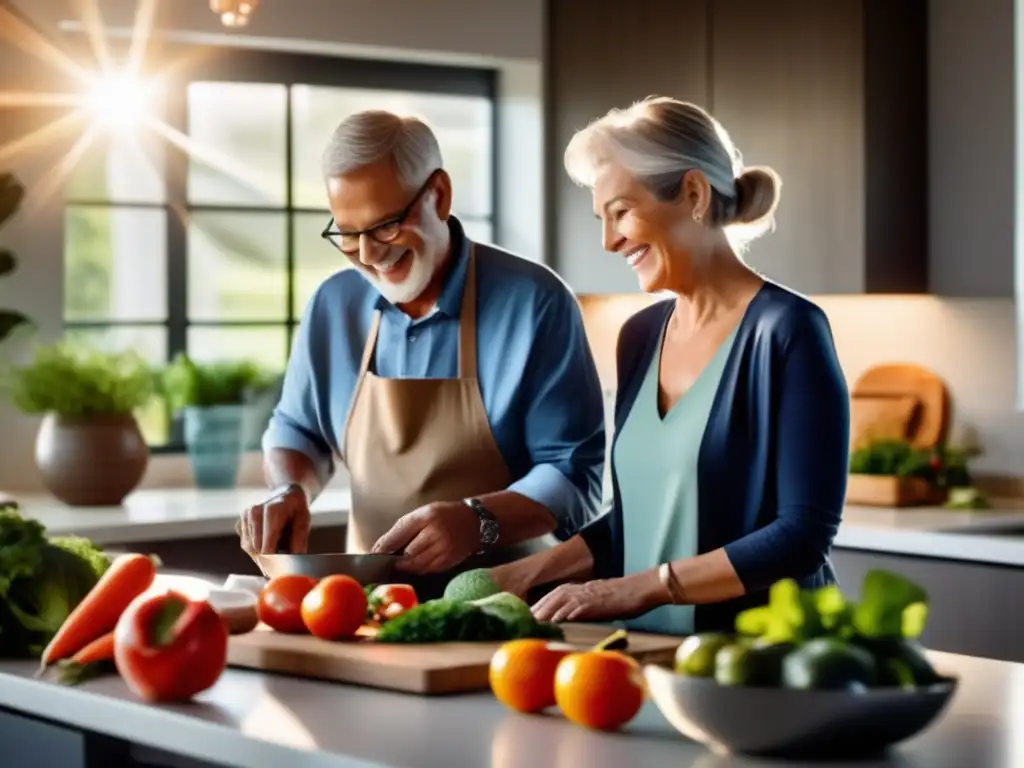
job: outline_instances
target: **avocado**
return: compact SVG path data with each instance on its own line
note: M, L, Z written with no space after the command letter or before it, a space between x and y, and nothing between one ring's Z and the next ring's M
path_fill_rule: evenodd
M678 674L695 677L713 677L715 673L715 663L716 655L720 649L734 642L734 637L724 633L704 633L692 635L686 638L676 651L675 660L675 669Z
M795 642L771 642L759 640L752 645L750 657L754 666L753 684L764 687L778 687L781 683L783 659L798 647Z
M715 679L722 685L731 685L753 687L775 687L780 684L783 659L797 647L792 642L774 643L758 640L756 641L744 641L726 646L719 651L715 658Z
M475 601L495 595L502 591L495 582L488 569L479 568L460 573L453 577L447 584L443 595L444 599L465 602Z
M785 656L782 662L781 681L784 687L801 690L814 690L819 689L859 691L874 685L876 678L876 660L865 648L834 638L825 637L812 640Z
M745 686L750 676L750 664L748 658L751 644L743 641L738 641L722 647L715 656L715 668L714 675L715 679L720 685L733 686Z
M940 678L929 661L920 643L915 640L907 638L889 638L875 639L858 637L854 642L870 652L875 659L878 672L877 685L881 687L899 687L908 688L935 684Z

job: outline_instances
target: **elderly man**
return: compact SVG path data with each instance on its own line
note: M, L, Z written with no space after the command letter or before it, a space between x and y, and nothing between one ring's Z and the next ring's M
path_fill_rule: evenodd
M269 500L245 511L238 526L243 548L250 552L306 551L310 525L310 505L334 471L334 456L343 462L351 477L352 506L347 533L347 551L403 553L400 568L419 576L433 593L456 571L514 559L572 534L598 514L605 446L603 397L576 299L551 270L492 246L470 242L452 211L452 185L433 132L421 120L369 110L344 119L324 152L324 174L333 217L323 235L355 266L327 278L308 304L286 373L283 392L263 439L265 475L272 490Z

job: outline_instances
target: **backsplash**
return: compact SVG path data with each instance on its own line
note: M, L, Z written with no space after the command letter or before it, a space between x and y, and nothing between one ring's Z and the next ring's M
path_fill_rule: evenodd
M999 299L951 300L925 296L811 296L828 315L843 369L850 386L865 369L882 362L899 361L928 366L947 382L953 401L953 441L976 438L986 452L974 465L978 474L1024 479L1024 415L1016 406L1016 319L1013 301ZM615 347L619 328L628 317L655 299L641 294L580 296L584 319L606 395L610 441L615 386Z

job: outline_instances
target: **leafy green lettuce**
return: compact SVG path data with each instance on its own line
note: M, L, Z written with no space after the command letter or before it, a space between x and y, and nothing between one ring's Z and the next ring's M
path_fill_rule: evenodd
M46 537L44 528L38 521L22 518L14 508L0 509L0 656L15 657L38 656L71 612L93 587L110 564L110 558L88 540L78 537Z
M529 607L519 598L508 593L500 593L483 599L467 602L443 598L425 602L388 621L381 628L376 636L377 642L398 643L471 642L497 642L528 637L562 639L563 635L558 627L535 620Z

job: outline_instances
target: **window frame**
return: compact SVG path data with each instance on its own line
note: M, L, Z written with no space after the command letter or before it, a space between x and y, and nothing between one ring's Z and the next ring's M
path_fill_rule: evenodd
M291 87L298 85L386 90L485 97L491 104L491 215L471 217L467 220L489 221L495 234L499 229L499 186L498 179L499 126L497 103L497 69L428 64L203 45L165 44L160 47L161 60L177 61L173 77L165 79L165 123L188 136L187 93L192 82L263 83L284 86L287 90L285 111L286 189L282 207L188 203L188 155L170 142L165 142L164 179L165 198L163 203L122 202L64 197L63 211L79 206L112 209L162 209L166 217L166 268L167 320L62 320L63 329L166 328L167 361L188 348L188 328L279 328L286 336L285 355L290 355L295 330L301 318L295 307L296 214L327 213L325 208L295 207L293 200L293 121ZM252 213L285 214L286 224L285 278L286 282L286 310L284 320L192 320L188 313L188 216L193 213ZM152 454L177 454L186 451L181 418L169 413L169 435L167 444L148 446Z

